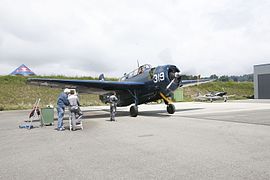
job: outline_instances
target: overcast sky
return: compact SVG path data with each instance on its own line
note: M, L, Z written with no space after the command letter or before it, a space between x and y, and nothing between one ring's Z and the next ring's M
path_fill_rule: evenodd
M111 77L121 76L125 72L129 72L137 67L137 59L142 65L147 63L153 66L167 64L177 65L183 73L207 76L212 74L223 75L239 75L252 73L254 64L270 63L270 0L113 0L0 0L0 75L9 74L21 64L25 64L37 74L45 75L57 74L77 76L97 76L101 73Z

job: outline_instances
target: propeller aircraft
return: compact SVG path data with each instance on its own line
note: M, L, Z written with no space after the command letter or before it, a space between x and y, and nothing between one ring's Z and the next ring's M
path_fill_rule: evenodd
M200 92L196 98L195 96L195 100L204 101L210 100L208 101L212 102L216 100L224 100L222 101L227 102L228 98L233 96L235 95L231 95L229 96L228 97L227 92L223 92L223 91L221 92L210 92L204 95L201 95Z
M145 64L130 72L126 74L117 81L106 81L103 74L100 76L99 80L77 80L55 79L33 78L29 78L28 81L29 84L41 86L46 86L54 88L71 88L76 90L81 93L87 93L96 94L100 95L100 99L106 103L110 95L115 93L119 101L118 100L117 106L119 107L132 105L130 108L130 115L135 118L138 114L138 105L158 100L162 98L167 106L167 112L172 115L175 111L175 107L169 97L171 96L173 92L179 87L184 86L188 84L195 84L199 82L196 80L181 80L181 74L179 69L174 65L164 65L155 67L151 67L149 64ZM201 78L200 82L207 82L210 80L202 79Z

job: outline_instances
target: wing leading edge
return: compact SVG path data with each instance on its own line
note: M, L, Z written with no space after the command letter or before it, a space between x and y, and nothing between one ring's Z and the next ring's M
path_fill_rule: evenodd
M207 82L212 82L216 79L202 79L198 80L183 80L181 81L182 87L192 86L200 84L209 83Z
M76 88L81 93L88 93L97 94L101 95L112 91L129 90L138 89L144 87L145 83L143 82L134 82L120 81L122 82L115 81L111 81L91 80L74 80L56 79L52 79L34 78L30 78L27 80L29 85L45 86L53 88Z

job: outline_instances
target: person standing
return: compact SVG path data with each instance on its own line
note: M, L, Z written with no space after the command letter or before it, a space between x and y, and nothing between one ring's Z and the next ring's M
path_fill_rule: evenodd
M58 98L57 102L57 106L58 120L57 130L60 131L62 131L66 129L63 126L63 120L65 111L65 107L69 105L68 96L68 95L70 91L70 90L66 88L65 90L64 88L64 92L61 93Z
M116 108L117 106L118 99L115 94L115 93L109 97L110 109L110 119L111 121L115 121Z
M71 120L72 126L72 130L76 130L76 124L80 124L81 122L81 118L83 114L79 107L80 105L78 96L76 95L74 90L71 90L70 93L69 97L68 95L68 99L70 106Z

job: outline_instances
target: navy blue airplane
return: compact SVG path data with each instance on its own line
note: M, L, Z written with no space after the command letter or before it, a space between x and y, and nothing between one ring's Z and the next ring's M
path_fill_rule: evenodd
M138 105L158 100L162 98L167 106L167 112L172 115L175 111L175 107L172 102L169 98L172 94L177 88L187 84L195 84L199 81L195 80L181 80L181 76L180 71L175 65L168 65L153 67L153 69L150 65L146 64L136 69L120 78L119 81L106 81L104 78L104 74L100 76L99 80L76 80L54 79L32 78L28 78L28 83L34 85L45 86L59 88L72 88L76 90L81 93L87 93L96 94L100 95L100 99L105 103L107 102L110 95L115 93L119 101L118 100L117 107L128 106L133 104L130 108L130 115L135 118L138 114ZM203 81L210 81L208 80L200 80Z

